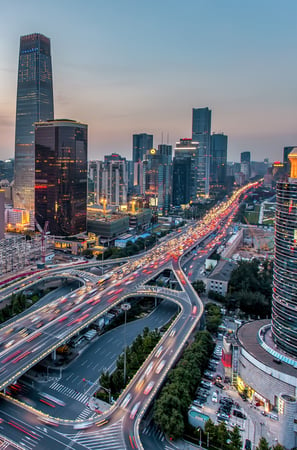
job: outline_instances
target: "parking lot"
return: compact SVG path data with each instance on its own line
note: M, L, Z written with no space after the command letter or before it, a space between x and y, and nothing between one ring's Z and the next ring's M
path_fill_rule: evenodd
M279 422L276 414L266 415L261 407L251 403L249 400L243 400L240 396L235 387L231 386L231 380L226 377L224 367L221 361L222 349L222 339L217 341L215 349L207 369L204 373L200 386L196 393L196 397L193 401L191 409L197 412L205 422L209 418L217 425L222 422L226 423L227 428L231 429L237 425L241 432L243 444L248 440L251 444L251 448L255 448L261 436L265 437L272 446L277 442Z

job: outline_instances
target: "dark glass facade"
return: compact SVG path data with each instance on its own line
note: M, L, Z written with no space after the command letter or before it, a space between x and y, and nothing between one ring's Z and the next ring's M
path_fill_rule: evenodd
M15 171L14 194L14 207L26 209L30 211L34 210L34 177L35 173L34 168L35 161L34 132L34 123L40 121L52 120L54 116L52 75L52 70L50 44L50 39L38 33L20 37L20 44L17 93L16 118L15 143Z
M153 135L145 133L138 134L134 134L133 137L133 189L132 194L144 194L143 164L143 162L148 151L153 148Z
M189 138L184 138L176 143L173 167L173 203L176 207L181 204L186 204L190 201L196 201L200 195L200 191L199 176L200 170L198 152L198 142L194 142ZM188 164L190 164L190 174L188 171ZM186 157L187 162L179 160L184 160ZM183 198L186 201L179 201Z
M191 156L185 156L175 156L173 160L172 195L172 202L174 206L178 206L189 203L191 199L191 171L192 161Z
M194 108L192 114L192 141L197 142L198 144L198 160L197 173L198 177L197 182L197 192L198 196L209 196L210 180L210 145L211 123L211 110L207 107L203 108Z
M50 235L63 236L75 235L86 231L87 191L87 125L73 121L59 120L36 124L35 135L35 150L36 154L35 167L35 218L42 227L48 220Z
M143 166L144 168L145 192L145 197L148 205L157 211L161 215L167 215L171 200L171 193L172 161L172 145L160 144L157 149L151 149L147 152L146 159Z
M297 357L297 179L289 179L289 182L277 182L276 212L275 223L275 245L274 266L273 289L272 320L272 332L274 340L278 347L293 356Z
M211 134L211 154L210 175L210 179L211 189L226 186L227 164L227 149L228 137L223 134Z

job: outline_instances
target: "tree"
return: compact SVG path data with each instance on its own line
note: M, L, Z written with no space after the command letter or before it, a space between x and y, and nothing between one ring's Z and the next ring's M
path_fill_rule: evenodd
M268 443L266 439L264 437L260 437L262 438L260 439L257 447L256 450L271 450L271 448Z
M221 449L219 450L227 450L229 447L227 442L229 437L229 434L226 426L225 423L220 423L217 428L217 447Z
M273 450L285 450L285 447L281 446L283 445L278 444L274 446L273 445Z
M198 280L194 282L193 281L192 285L196 292L199 294L205 293L206 289L206 287L205 283L201 280Z
M231 441L230 446L229 445L230 450L241 450L242 448L242 443L240 431L238 427L239 426L235 426L231 432L229 433L229 437Z
M217 427L216 427L211 419L210 419L206 422L205 427L204 432L209 435L208 436L209 443L211 446L216 444L217 442Z

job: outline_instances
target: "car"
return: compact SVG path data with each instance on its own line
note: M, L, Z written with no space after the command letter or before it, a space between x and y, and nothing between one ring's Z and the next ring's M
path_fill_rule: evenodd
M132 396L129 392L126 397L124 399L121 405L121 407L125 408L131 400L132 398Z
M232 413L234 416L245 420L246 418L246 417L241 411L234 409Z
M152 381L151 382L150 381L146 387L143 392L145 394L143 395L148 395L151 391L155 383L156 382Z
M246 438L245 443L244 449L247 450L251 450L252 448L252 443L248 438L247 440Z
M132 409L130 414L130 418L132 421L135 417L135 415L136 415L139 408L141 402L137 402Z
M222 422L228 424L229 422L229 418L224 417L226 416L220 415L218 417L217 415L217 420L218 422Z
M145 371L145 376L148 376L152 370L154 363L155 362L150 362L146 370Z
M223 412L221 412L216 416L222 418L224 420L229 420L229 415Z
M158 374L162 371L166 363L166 361L164 358L158 365L155 371Z
M198 407L203 407L203 403L198 400L194 400L193 402L193 406L194 405Z
M218 396L216 392L213 392L212 398L212 402L217 403L218 401Z
M204 377L207 381L208 380L212 381L213 379L213 375L204 373Z
M224 389L224 385L218 381L215 381L214 385L221 389Z
M157 351L155 355L157 359L158 358L159 358L163 350L163 346L161 345Z
M232 399L228 397L222 397L220 400L220 402L221 404L226 403L233 405L233 403L234 403Z

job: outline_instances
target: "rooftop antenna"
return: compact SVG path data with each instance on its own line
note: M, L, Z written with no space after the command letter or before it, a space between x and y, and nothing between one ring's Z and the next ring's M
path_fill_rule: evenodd
M161 143L163 146L163 130L161 133Z

